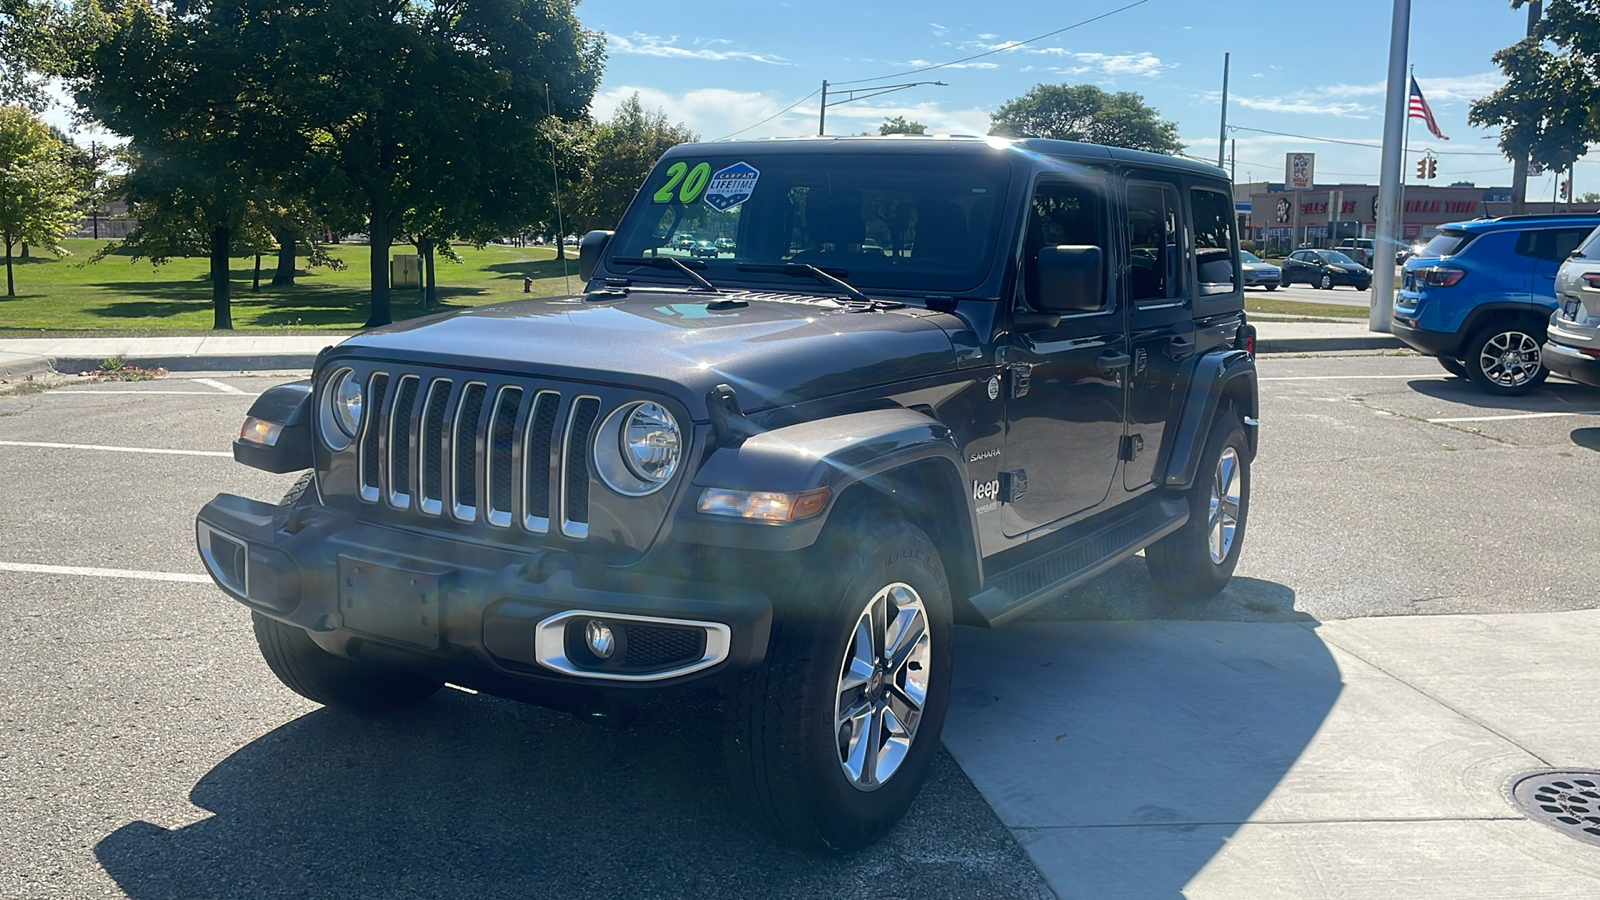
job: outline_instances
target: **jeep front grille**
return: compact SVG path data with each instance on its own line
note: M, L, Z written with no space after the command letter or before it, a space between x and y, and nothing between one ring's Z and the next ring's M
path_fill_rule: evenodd
M510 529L516 522L529 533L548 534L552 520L560 523L560 533L571 539L587 538L589 517L589 442L601 412L601 401L593 395L565 396L556 390L532 390L523 385L379 372L369 374L368 409L358 447L358 496L369 504L384 499L390 508L436 518L446 513L457 521Z

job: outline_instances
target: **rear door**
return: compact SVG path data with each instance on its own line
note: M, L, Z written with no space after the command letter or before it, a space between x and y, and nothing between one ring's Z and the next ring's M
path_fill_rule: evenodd
M1151 482L1168 418L1179 367L1195 350L1192 302L1191 268L1195 260L1195 234L1184 201L1183 185L1176 177L1132 169L1126 179L1126 225L1121 236L1127 248L1124 294L1128 299L1130 362L1128 377L1128 420L1123 450L1125 461L1124 490L1138 490ZM1208 246L1202 267L1203 277L1223 279L1227 293L1237 291L1236 257L1226 220L1232 217L1232 199L1217 193L1216 198L1227 206L1219 246ZM1203 205L1208 223L1207 242L1219 241L1212 218L1212 192L1204 192L1195 199Z
M1520 233L1515 246L1515 253L1530 260L1532 268L1531 300L1554 308L1556 303L1554 282L1561 263L1586 239L1593 228L1591 227L1530 229Z

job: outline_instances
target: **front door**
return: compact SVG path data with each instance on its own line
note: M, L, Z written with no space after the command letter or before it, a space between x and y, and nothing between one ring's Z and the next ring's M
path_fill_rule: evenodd
M1125 380L1129 361L1123 314L1114 277L1118 249L1113 241L1108 197L1112 183L1110 174L1096 171L1075 179L1051 178L1039 181L1032 198L1025 235L1019 291L1013 305L1013 326L1004 347L1007 381L1008 424L1004 455L1011 490L1025 477L1026 491L1007 498L1002 519L1007 537L1024 534L1102 505L1109 493L1118 465L1118 450L1124 427ZM1094 310L1064 315L1053 325L1043 313L1035 263L1040 247L1062 245L1101 247L1106 263L1102 294Z

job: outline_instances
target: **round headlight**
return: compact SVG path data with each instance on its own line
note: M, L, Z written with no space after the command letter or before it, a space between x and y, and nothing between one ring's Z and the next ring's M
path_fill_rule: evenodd
M625 421L620 437L624 462L631 473L641 480L652 485L664 484L673 474L681 457L681 436L677 424L669 412L659 404L646 402L635 406Z
M349 438L355 438L359 427L362 413L363 395L361 384L351 371L346 370L338 380L333 392L332 403L335 424Z
M634 401L615 408L604 418L597 429L593 447L594 471L605 484L617 493L631 497L642 497L660 489L670 481L679 465L683 450L682 434L672 414L662 405L647 401Z

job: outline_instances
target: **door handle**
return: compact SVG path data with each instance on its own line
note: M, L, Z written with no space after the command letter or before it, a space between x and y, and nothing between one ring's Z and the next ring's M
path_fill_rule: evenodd
M1195 344L1192 339L1181 337L1174 337L1170 342L1169 347L1175 353L1186 353L1194 349Z
M1127 368L1131 362L1131 358L1129 354L1118 352L1108 352L1097 357L1096 362L1100 370L1108 373L1113 371Z

